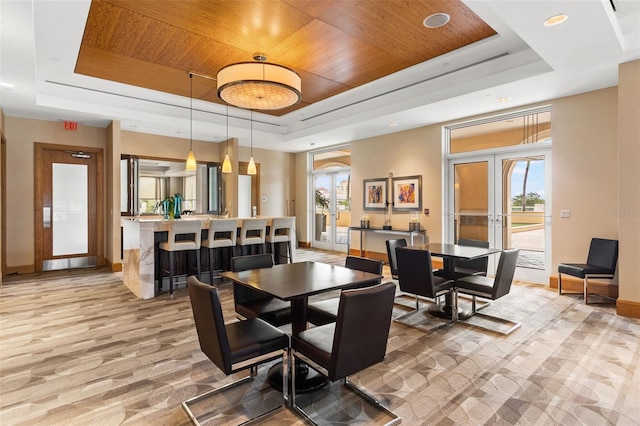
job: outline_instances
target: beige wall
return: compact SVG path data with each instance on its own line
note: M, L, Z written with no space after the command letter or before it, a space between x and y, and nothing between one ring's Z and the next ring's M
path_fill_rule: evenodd
M55 121L46 121L12 117L6 117L7 161L7 236L7 271L29 272L34 270L34 142L77 146L81 147L106 148L106 129L79 125L77 131L64 131L63 122Z
M357 225L363 213L363 179L378 178L388 178L391 171L395 177L422 175L422 208L430 210L429 217L420 212L420 223L427 231L429 238L432 242L441 242L442 228L442 185L441 126L429 126L421 128L353 142L351 146L352 158L352 180L354 184L352 195L352 224ZM366 250L382 253L386 253L385 241L390 236L383 234L372 234L367 236ZM394 212L390 215L392 227L408 229L409 212L398 213ZM384 223L384 212L367 211L372 227L381 227ZM359 247L359 235L354 233L352 237L352 247ZM390 184L388 198L391 202L391 184Z
M617 88L611 88L559 99L552 101L552 179L553 185L552 204L552 271L557 271L557 264L561 262L584 262L586 258L591 238L596 237L618 239L618 218L610 213L618 210L618 175L617 109ZM560 212L563 208L571 210L571 218L560 218Z
M619 300L624 301L634 301L640 305L640 277L638 273L638 266L640 258L640 109L640 60L623 64L619 68L618 113L618 169L619 195L618 213L620 244L619 267L619 279L620 283ZM622 310L619 302L618 313Z
M260 179L259 210L261 216L272 216L294 215L293 211L292 202L295 198L295 155L290 153L266 150L253 148L254 161L260 165ZM250 149L245 147L239 147L239 158L244 161L249 161L250 155ZM262 201L265 197L267 201Z

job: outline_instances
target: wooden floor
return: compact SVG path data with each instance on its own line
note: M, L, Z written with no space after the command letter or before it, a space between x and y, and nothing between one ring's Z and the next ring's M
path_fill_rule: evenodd
M540 425L640 425L640 321L617 316L613 306L584 305L579 296L561 296L544 286L515 282L511 294L493 303L483 312L522 322L522 327L506 337L458 324L429 332L393 322L385 361L350 378L402 417L403 425L486 425L503 424ZM200 351L186 290L178 290L173 300L166 295L150 300L137 300L115 274L105 269L85 269L6 277L0 293L0 425L186 425L190 422L180 405L182 401L235 379L220 372ZM336 383L316 394L304 396L299 402L322 424L380 424L386 418ZM263 367L254 383L205 402L200 410L210 413L209 424L234 424L279 401L280 395L263 382L267 370ZM297 250L297 261L312 260L341 264L345 254L304 249ZM267 419L266 424L304 424L292 411L282 410ZM234 320L231 285L220 286L226 320ZM441 321L422 313L413 317L414 324L428 328ZM394 316L407 312L400 304L394 308ZM409 307L411 300L397 299Z

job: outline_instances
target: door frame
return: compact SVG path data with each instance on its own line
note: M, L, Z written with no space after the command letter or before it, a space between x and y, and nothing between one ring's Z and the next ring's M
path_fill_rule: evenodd
M445 208L443 232L444 242L453 243L454 239L454 229L452 217L454 213L454 184L455 180L454 169L456 164L479 162L488 162L487 190L488 198L488 228L489 240L491 247L503 249L502 220L505 215L502 209L503 190L502 185L502 160L527 156L545 156L545 194L544 221L545 267L542 271L528 268L517 268L515 278L532 282L547 283L551 272L551 223L552 200L551 169L552 152L550 143L543 142L533 146L514 146L507 150L503 148L499 149L473 152L451 155L446 160L444 185ZM489 256L489 274L495 274L499 256Z
M44 188L44 183L41 175L43 158L45 150L64 151L69 151L76 152L81 151L96 156L96 181L94 191L96 191L95 219L96 219L95 229L88 231L94 233L96 240L96 266L104 266L105 262L104 253L104 195L106 192L104 186L104 170L103 148L97 148L72 145L63 145L34 142L34 268L37 273L43 271L43 246L44 242L43 231L43 205L42 192Z
M311 204L313 208L311 223L313 247L321 249L342 252L346 253L349 245L348 242L344 244L337 243L337 214L340 214L337 210L336 183L336 177L341 174L351 174L351 167L341 167L339 168L321 169L312 173L312 187L311 194L313 198ZM326 226L331 230L332 234L329 242L323 242L315 239L316 214L315 213L315 190L316 176L325 175L329 177L331 181L331 189L328 216L329 214L329 222Z

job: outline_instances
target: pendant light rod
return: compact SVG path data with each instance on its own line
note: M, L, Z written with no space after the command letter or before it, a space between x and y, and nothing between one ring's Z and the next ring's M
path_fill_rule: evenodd
M195 75L195 76L211 80L216 81L217 81L217 78L212 76L196 72L192 71L189 71L189 75L191 76Z
M193 171L197 170L197 164L194 153L192 148L193 142L193 81L191 73L189 74L190 82L190 147L189 152L186 163L186 170Z

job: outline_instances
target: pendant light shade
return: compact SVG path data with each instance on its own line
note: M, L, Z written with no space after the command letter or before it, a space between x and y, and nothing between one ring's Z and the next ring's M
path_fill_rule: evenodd
M192 149L193 139L193 95L192 91L193 87L193 81L192 77L193 77L191 73L189 73L190 83L190 148L188 156L186 163L186 171L193 171L197 170L197 165L195 157Z
M254 54L255 62L245 62L228 65L220 70L217 75L217 88L218 96L224 101L240 108L264 110L276 110L286 108L296 104L301 100L301 78L295 71L283 66L266 62L266 56L262 54Z
M228 152L229 130L229 117L228 104L227 102L226 109L226 128L227 132L226 143L226 153L223 162L222 169L222 173L232 173L232 167L229 156Z
M222 172L225 173L232 173L232 168L229 155L228 152L225 156L222 167Z
M190 171L194 171L197 170L197 164L193 151L190 150L188 156L186 164L186 170Z
M251 128L250 139L250 158L247 170L248 175L256 175L257 173L255 162L252 153L253 132L252 129L252 112L251 110L250 123Z

